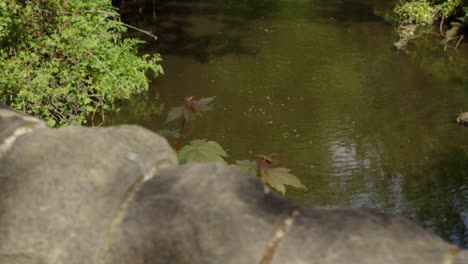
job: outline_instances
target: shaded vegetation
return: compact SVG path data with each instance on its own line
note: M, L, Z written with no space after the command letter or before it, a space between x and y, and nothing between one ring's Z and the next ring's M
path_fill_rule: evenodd
M439 21L439 34L446 39L444 45L449 41L459 37L460 22L466 23L466 15L467 7L463 4L461 0L408 0L406 1L402 1L393 9L398 22L400 25L398 29L400 37L400 43L395 45L399 50L405 47L408 40L416 37L421 27L429 26ZM423 29L422 34L431 32ZM444 31L444 23L448 27Z
M108 0L87 1L71 0L47 0L25 1L0 1L0 84L0 100L13 107L46 120L52 126L59 126L71 123L84 124L90 115L116 109L115 101L119 99L127 99L148 89L147 70L151 70L155 75L162 73L162 69L158 64L159 58L157 54L152 56L148 55L141 56L137 55L137 47L142 41L135 39L122 39L121 35L127 28L120 22L118 14Z

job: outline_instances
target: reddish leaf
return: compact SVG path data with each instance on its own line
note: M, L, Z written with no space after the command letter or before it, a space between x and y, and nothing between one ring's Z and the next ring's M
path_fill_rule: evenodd
M206 98L202 98L198 100L199 105L200 104L207 105L214 100L215 97L208 97Z
M189 120L190 118L194 116L194 112L191 109L184 106L183 109L183 115L185 119L185 120Z
M182 109L183 113L185 119L188 120L197 114L201 113L199 112L204 112L212 109L212 107L208 105L214 98L215 97L203 98L199 100L195 100L191 99L194 97L186 97L184 98L183 99L184 103L183 110Z
M208 105L215 97L209 97L207 98L202 98L198 100L193 100L192 103L191 107L196 111L200 112L204 112L212 109L212 107Z
M166 123L174 120L180 118L178 117L182 116L184 107L173 107L169 110L168 115L166 121L163 123Z
M273 165L277 164L280 161L277 159L278 155L274 153L269 153L271 154L262 155L258 155L260 158L259 167L261 171L268 169Z
M197 103L199 102L194 101L192 105L192 109L196 111L197 112L203 112L211 110L213 108L210 106Z

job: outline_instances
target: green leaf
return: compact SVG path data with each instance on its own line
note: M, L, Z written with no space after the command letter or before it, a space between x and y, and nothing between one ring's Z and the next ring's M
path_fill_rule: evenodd
M233 164L230 166L244 170L254 175L258 174L257 173L257 164L255 161L247 160L238 160L240 161L235 161L235 164Z
M284 195L286 191L285 185L289 185L296 188L301 188L307 190L307 188L296 176L289 173L290 170L286 168L274 168L270 169L264 170L262 172L261 179L270 186L280 192Z
M225 162L223 158L227 157L227 154L219 144L213 141L208 141L204 140L196 140L190 141L189 145L184 146L179 152L178 155L180 163L195 162Z
M183 113L184 107L173 107L169 110L168 115L166 121L163 123L166 123L174 120L179 118Z
M164 73L159 63L161 57L157 54L140 56L137 49L142 40L121 37L124 27L109 0L84 1L70 0L65 4L58 0L36 1L8 1L0 0L0 39L4 47L0 47L0 69L2 76L0 83L0 101L8 101L11 106L46 120L50 124L57 126L68 124L71 117L79 124L84 124L88 116L103 116L107 110L117 111L116 102L147 91L149 87L149 81L146 75L149 69L156 75ZM45 107L53 105L53 109Z
M171 137L176 138L176 139L180 137L180 134L178 130L174 130L164 129L165 130L161 130L156 133L164 137Z

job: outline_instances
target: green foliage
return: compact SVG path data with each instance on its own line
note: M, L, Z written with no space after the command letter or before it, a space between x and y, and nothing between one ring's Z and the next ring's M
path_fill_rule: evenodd
M296 188L301 188L307 190L307 188L296 176L289 173L290 170L286 168L270 168L262 171L261 180L280 192L284 195L286 191L285 185L289 185Z
M430 25L434 23L434 21L440 18L446 19L450 16L455 14L460 6L460 0L412 0L403 2L395 7L394 11L398 18L401 23L412 23L420 25Z
M294 175L289 173L290 170L286 168L274 168L273 165L277 164L276 154L270 154L266 155L259 155L260 160L258 162L246 160L236 161L235 167L244 169L254 175L258 176L264 182L274 189L278 191L284 195L286 191L286 185L307 190L307 187Z
M468 7L463 7L462 10L463 15L459 18L460 20L461 21L467 24L468 24Z
M184 105L177 107L173 107L168 111L168 115L165 123L182 118L182 121L179 130L170 130L166 129L158 132L162 136L177 138L176 150L178 153L179 161L180 163L195 162L225 162L224 160L228 155L220 145L214 141L198 140L190 141L189 145L187 145L180 149L181 143L185 130L185 126L187 122L197 116L200 116L202 113L212 109L212 108L209 104L213 101L214 97L202 98L198 100L194 100L193 97L185 97L183 99Z
M0 92L0 100L13 107L46 120L51 126L60 126L74 122L80 124L86 123L87 118L93 113L116 109L115 102L120 99L127 99L148 89L147 71L151 70L156 76L162 73L162 68L158 65L159 55L137 55L137 47L142 41L134 39L122 39L121 34L127 30L119 19L118 13L113 9L109 0L84 1L78 0L38 0L36 1L0 1L0 8Z
M213 141L208 141L204 140L196 140L190 141L189 145L184 146L178 153L179 163L195 162L225 162L223 158L226 158L228 155L219 144Z
M413 23L423 25L431 25L434 21L434 8L430 5L429 1L423 0L416 0L412 1L408 1L396 6L394 10L400 22L405 23Z
M460 1L458 0L445 0L441 1L435 1L435 9L443 19L447 18L455 13L455 12L460 5Z

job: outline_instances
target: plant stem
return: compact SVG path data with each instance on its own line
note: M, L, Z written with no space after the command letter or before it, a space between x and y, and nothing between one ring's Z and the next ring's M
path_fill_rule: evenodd
M260 164L262 160L261 157L257 162L257 169L256 173L257 177L261 178L262 174L261 176L261 168Z
M182 121L179 131L179 136L176 146L176 152L179 152L183 136L184 128L185 126L186 120L187 119L183 118Z

